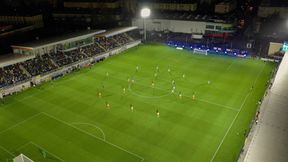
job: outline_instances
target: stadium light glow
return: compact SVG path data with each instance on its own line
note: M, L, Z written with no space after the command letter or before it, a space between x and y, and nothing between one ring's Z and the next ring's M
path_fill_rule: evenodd
M148 8L142 8L141 11L141 17L143 18L143 22L144 36L144 41L146 41L146 32L147 28L146 30L146 24L145 19L146 19L150 16L151 12L152 11Z
M141 17L144 18L148 18L150 16L151 12L152 11L148 8L144 8L142 9L141 10Z

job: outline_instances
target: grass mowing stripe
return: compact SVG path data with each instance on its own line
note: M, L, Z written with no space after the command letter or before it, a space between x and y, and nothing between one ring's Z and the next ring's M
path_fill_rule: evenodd
M51 115L47 113L43 112L41 112L45 115L51 118L57 120L55 121L59 121L59 122L71 127L83 133L95 138L100 140L103 141L103 142L113 146L116 148L117 148L134 156L139 157L137 158L141 159L141 162L145 161L144 160L144 158L137 154L129 151L125 149L110 142L106 140L104 140L92 134L85 131L70 124L66 122Z
M14 157L15 155L4 147L0 145L0 149L1 149Z
M89 123L75 122L70 123L73 125L86 125L91 126L99 130L101 131L99 132L101 132L103 136L103 140L106 141L106 136L103 130L99 127L93 124Z
M234 124L242 109L245 104L246 101L251 94L252 93L250 90L246 96L238 112L233 120L225 134L216 150L211 159L210 162L212 162L215 158L217 154L225 139L233 125ZM258 74L252 85L253 86L255 85L259 78L259 77L262 73L266 64L267 63L265 63L262 68L260 72ZM252 88L251 90L253 90Z
M42 112L38 113L20 122L15 124L16 125L13 125L10 127L6 129L1 131L0 134L7 132L7 131L16 127L19 125L20 125L26 122L27 121L32 119L42 114L40 113Z
M55 157L59 160L63 162L65 162L65 160L64 160L52 153L48 151L39 145L33 142L31 142L31 144L37 147L51 155Z
M196 99L196 100L207 103L221 107L234 111L237 111L238 113L239 109L233 107L220 104L206 100L202 99L197 98L199 99ZM192 99L193 98L189 97L190 98ZM187 95L186 97L188 97Z
M122 55L114 56L100 63L96 64L90 69L83 69L65 76L55 81L49 82L7 98L4 105L0 105L0 126L3 130L39 112L45 112L57 118L82 130L77 130L50 118L46 115L42 115L43 119L33 119L0 135L3 140L0 144L9 150L13 150L20 145L32 141L55 153L67 161L105 161L145 161L149 162L186 161L210 161L221 140L237 114L239 114L220 147L213 161L235 161L243 141L243 137L235 133L243 132L251 119L256 108L255 102L259 101L270 71L276 66L266 66L264 74L259 73L264 62L259 60L235 58L231 57L211 55L207 56L193 54L189 51L181 51L157 45L147 45L129 50ZM134 77L136 83L129 92L127 79L135 73L136 65L140 67L139 71ZM33 157L40 157L36 147L31 144L23 149ZM105 139L131 152L140 155L143 159L104 143L104 133ZM0 161L11 159L11 155L1 150ZM177 86L176 93L171 94L171 80L176 80ZM247 97L251 84L255 84L254 92ZM154 80L154 74L157 66L159 66L158 79ZM161 112L160 119L155 115L156 108ZM111 109L107 110L105 102L111 103ZM103 140L99 140L82 132L84 131ZM88 124L92 126L76 125L72 122ZM153 79L155 83L154 92L151 86ZM108 79L104 79L106 72L110 73ZM183 98L179 100L178 92L182 93ZM130 104L134 105L134 112L130 110ZM98 97L98 91L102 91L102 97ZM239 113L241 106L246 98L246 102ZM170 67L172 76L168 74L168 67ZM260 75L259 80L255 80L258 73ZM190 98L195 94L195 102ZM127 91L123 96L124 86ZM212 84L206 83L210 80ZM166 96L155 98L166 94Z

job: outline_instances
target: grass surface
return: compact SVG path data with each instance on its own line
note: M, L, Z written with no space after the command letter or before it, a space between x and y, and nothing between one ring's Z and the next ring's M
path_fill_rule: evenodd
M188 51L182 51L158 45L147 45L131 49L120 55L114 56L103 62L95 65L92 69L85 69L68 75L58 80L49 82L5 99L5 104L0 105L0 161L7 161L21 152L36 161L65 161L69 162L120 161L170 162L191 161L200 162L211 161L230 162L236 160L244 141L244 133L255 114L258 100L263 96L267 82L275 65L271 63L255 60L212 55L208 56L192 54ZM171 90L172 79L176 81L176 92L172 95ZM135 80L135 84L128 83L128 78ZM110 103L110 109L106 108L106 103ZM151 86L153 79L155 84L155 88ZM178 95L181 92L183 96L181 100ZM131 103L134 107L134 112L130 108ZM159 109L160 117L155 114ZM97 96L100 91L103 97ZM135 67L140 66L137 73ZM191 99L195 93L195 100ZM46 158L42 158L45 151ZM160 67L157 73L156 66ZM172 69L169 75L168 68ZM153 77L156 72L158 77ZM123 94L123 88L127 90Z

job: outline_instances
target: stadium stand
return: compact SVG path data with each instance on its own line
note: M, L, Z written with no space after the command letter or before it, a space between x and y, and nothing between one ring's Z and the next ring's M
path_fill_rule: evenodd
M20 64L29 72L30 75L35 76L48 72L57 68L57 66L53 63L48 54L43 54L45 55L35 57L34 59L28 60Z
M80 52L84 53L87 57L90 57L95 56L102 53L106 51L106 49L100 46L98 43L102 41L98 41L98 39L95 43L88 46L87 46L80 48Z
M136 40L139 38L137 32L139 31L134 32L130 31L137 29L134 27L116 29L112 31L106 32L99 36L94 31L93 35L89 34L86 37L77 35L74 37L70 37L65 40L65 39L58 40L58 42L50 42L42 43L38 46L25 47L21 46L14 46L17 52L27 54L27 48L30 54L34 53L36 55L34 57L27 60L0 68L0 88L2 88L23 81L27 80L39 75L43 75L56 70L59 68L72 65L74 63L83 61L93 57L120 47ZM49 52L43 53L45 48L49 49ZM80 40L74 40L78 38ZM55 50L51 50L52 47ZM19 51L23 49L23 52Z
M1 88L7 86L14 84L18 82L23 81L27 79L28 79L28 77L20 67L22 65L18 64L14 64L14 65L7 66L3 68L0 69L0 86Z
M52 53L50 54L53 60L57 65L61 67L62 66L68 65L68 64L72 63L72 62L71 58L67 57L64 53L65 52L59 52L57 53Z

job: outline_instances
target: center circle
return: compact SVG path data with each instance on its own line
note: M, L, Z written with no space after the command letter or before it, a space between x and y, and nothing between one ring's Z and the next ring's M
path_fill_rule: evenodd
M171 93L170 89L162 89L155 86L153 89L152 85L146 84L148 85L134 83L130 83L128 87L128 89L133 95L144 98L162 98L170 95ZM157 83L158 82L154 83L157 84ZM141 92L143 93L138 93ZM138 91L137 89L138 87Z

